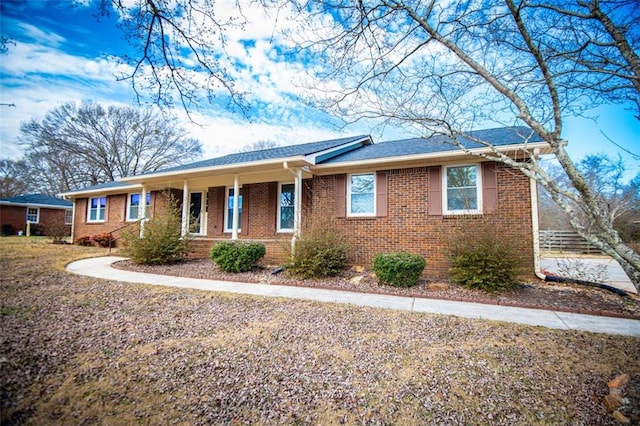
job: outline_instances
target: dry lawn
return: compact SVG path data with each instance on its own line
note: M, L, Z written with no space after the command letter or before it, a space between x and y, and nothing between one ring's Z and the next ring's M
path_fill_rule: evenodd
M73 276L63 271L60 266L77 257L100 254L103 250L51 245L45 241L11 237L0 239L2 322L0 358L2 424L415 424L616 424L602 406L607 380L624 371L632 376L622 411L636 423L640 415L640 339L578 332L566 332L504 323L358 307L145 286Z

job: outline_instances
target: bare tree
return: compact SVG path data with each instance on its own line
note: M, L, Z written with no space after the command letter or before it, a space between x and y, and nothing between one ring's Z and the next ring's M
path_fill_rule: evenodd
M114 11L119 15L119 24L134 53L120 57L124 63L130 67L117 78L130 82L139 100L146 97L147 92L153 93L152 102L161 105L170 105L176 96L186 112L198 105L202 97L225 100L229 106L245 111L246 106L243 93L235 87L234 80L229 70L233 65L226 52L226 31L231 28L243 28L246 20L238 3L218 2L211 0L100 0L99 15L108 15Z
M0 198L3 198L26 194L29 190L29 182L25 179L28 175L26 162L23 160L18 160L2 159L0 162Z
M457 141L460 136L473 139L468 130L487 124L526 124L533 132L521 135L524 143L535 133L547 142L568 179L569 187L559 184L541 166L538 158L523 151L518 159L505 155L486 141L476 140L494 150L482 156L513 166L540 183L569 216L572 227L596 246L619 262L636 287L640 289L640 256L621 240L599 195L569 157L562 137L563 119L567 114L579 114L597 105L639 99L640 9L633 0L566 0L552 1L514 0L464 1L444 6L438 1L384 0L353 2L344 0L304 1L284 1L299 8L305 31L296 39L300 47L317 58L310 88L314 88L316 104L349 121L371 116L410 126L425 134L442 133Z
M269 140L261 140L247 144L240 148L240 152L249 152L268 149L278 147L278 145L275 141Z
M31 173L47 193L57 193L88 185L92 185L114 180L121 177L144 173L193 160L202 154L201 142L188 136L186 130L179 126L176 118L163 114L156 108L137 109L131 107L103 106L90 102L79 104L71 102L50 110L43 119L34 119L21 126L21 142L25 147L25 159Z

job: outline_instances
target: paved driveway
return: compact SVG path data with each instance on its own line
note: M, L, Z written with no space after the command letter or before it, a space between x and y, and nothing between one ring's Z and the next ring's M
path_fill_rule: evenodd
M568 260L567 264L575 264L581 267L591 269L602 267L606 268L608 278L604 283L623 290L637 294L637 291L620 265L613 259L609 257L586 258L578 257L554 257L550 256L541 258L541 269L561 275L558 272L560 262Z

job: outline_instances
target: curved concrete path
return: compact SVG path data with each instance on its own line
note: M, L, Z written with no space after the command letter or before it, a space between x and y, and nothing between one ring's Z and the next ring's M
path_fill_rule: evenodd
M502 321L566 330L578 330L640 337L640 320L625 319L543 310L484 304L398 296L369 294L354 292L276 285L229 282L159 275L121 270L112 268L110 264L127 258L114 256L106 256L75 261L66 266L69 272L80 275L117 281L195 289L274 297L283 297L323 302L344 303L364 306L457 316L469 318Z

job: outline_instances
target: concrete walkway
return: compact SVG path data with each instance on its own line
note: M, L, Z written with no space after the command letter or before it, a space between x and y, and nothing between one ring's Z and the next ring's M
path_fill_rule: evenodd
M540 264L542 269L556 274L557 275L563 275L558 272L562 263L566 265L577 265L577 267L586 269L581 272L591 271L597 271L602 269L606 272L607 279L603 280L603 283L634 294L638 293L634 286L620 265L612 258L604 256L594 257L559 257L549 256L541 259Z
M566 330L578 330L640 337L640 320L624 319L534 309L420 298L370 294L344 291L262 284L229 282L159 275L113 269L110 264L126 258L113 256L107 256L80 260L70 263L67 267L68 271L75 274L117 281L244 294L271 297L281 297L325 302L342 303L364 306L457 316L469 318L502 321Z

